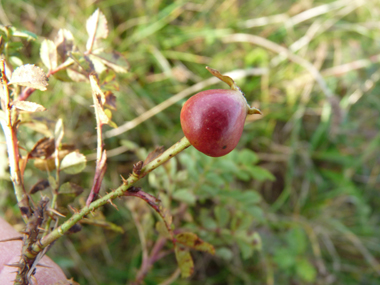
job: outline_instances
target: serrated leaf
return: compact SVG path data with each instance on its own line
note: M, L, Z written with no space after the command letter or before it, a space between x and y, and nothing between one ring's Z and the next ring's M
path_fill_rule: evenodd
M46 108L39 104L33 102L25 101L14 101L12 105L13 106L18 109L24 111L32 113L37 112L41 112L46 110Z
M47 89L48 83L48 79L46 75L43 70L39 67L38 67L34 65L28 64L19 67L14 71L10 80L9 84L15 84L17 85L29 87L37 89L44 91Z
M199 251L203 251L207 252L211 254L215 254L215 250L213 246L209 243L206 242L199 238L196 234L189 232L184 232L186 233L181 233L176 235L175 237L177 241L178 242L186 246Z
M68 174L75 174L79 173L85 168L86 164L86 157L82 154L78 152L71 152L71 153L67 155L62 159L60 167L60 170L62 170Z
M72 195L75 197L80 195L84 190L84 188L74 183L70 182L65 182L67 183L62 184L59 189L59 194Z
M53 70L57 68L58 58L57 48L53 41L45 39L42 43L41 45L40 52L40 57L45 66L49 69L47 70Z
M86 29L89 36L86 46L87 50L92 50L93 47L96 41L101 38L107 38L108 34L108 30L106 17L104 15L98 8L88 19L86 23Z
M193 260L188 250L182 249L177 246L175 248L175 254L178 265L181 271L181 274L182 278L186 278L191 276L194 270L194 265Z

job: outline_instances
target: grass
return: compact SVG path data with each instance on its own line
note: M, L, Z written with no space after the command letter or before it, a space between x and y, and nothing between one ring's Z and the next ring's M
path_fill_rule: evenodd
M134 163L158 145L169 147L182 137L179 119L181 105L191 93L171 102L172 97L211 77L204 67L208 65L224 73L237 70L246 71L237 82L249 101L262 110L265 115L249 117L238 149L224 158L212 159L189 149L167 165L152 174L139 184L145 191L159 196L173 215L177 228L191 230L216 247L216 257L194 251L195 273L190 279L175 278L177 265L173 253L154 264L145 279L146 284L169 284L171 274L175 284L380 284L379 211L379 94L379 1L192 1L104 1L94 4L82 1L3 1L0 12L0 22L36 33L39 39L24 46L19 56L24 63L39 63L39 47L43 38L52 39L61 27L73 32L78 47L84 49L87 37L84 27L87 18L99 7L108 20L110 35L104 42L105 47L122 53L129 61L131 72L118 76L117 111L113 112L113 121L120 126L132 120L129 130L106 139L106 148L110 154L102 192L120 185L120 175L127 176ZM50 256L71 276L81 284L124 284L134 279L141 264L143 248L151 249L158 236L155 225L159 219L148 206L131 198L117 201L118 211L108 205L95 216L118 225L124 230L124 234L85 224L81 232L58 241L50 251ZM49 110L43 114L51 130L58 118L62 118L65 126L65 143L72 143L90 158L96 147L94 139L96 133L89 85L82 83L65 83L51 78L48 92L35 92L30 99L43 105ZM0 204L2 216L16 225L22 225L8 179L7 166L2 159L1 165ZM63 176L61 181L73 181L90 190L95 163L89 162L85 172L78 176ZM19 133L22 146L29 149L42 137L41 133L24 128ZM28 188L47 174L29 166L25 175ZM71 202L78 208L88 195L88 190ZM226 87L216 81L213 85L201 84L197 90ZM263 68L266 72L253 76L246 72L253 68ZM155 112L151 109L167 101ZM143 235L146 245L140 243ZM164 249L170 250L169 241Z

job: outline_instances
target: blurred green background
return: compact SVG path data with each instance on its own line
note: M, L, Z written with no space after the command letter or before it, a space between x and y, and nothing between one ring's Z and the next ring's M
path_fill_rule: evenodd
M39 57L40 44L44 38L54 39L59 29L64 28L72 32L78 49L84 52L87 39L85 22L98 7L108 20L109 36L102 42L105 49L118 51L129 61L129 73L117 75L117 110L113 112L113 121L119 126L140 116L150 114L152 108L202 81L199 90L228 87L221 83L209 85L203 81L211 77L204 66L211 66L223 73L239 70L237 83L244 92L248 101L262 110L263 115L248 116L243 135L236 150L223 158L210 158L190 148L137 184L145 191L159 197L173 215L176 228L189 230L215 246L216 256L192 251L195 264L194 275L188 279L178 278L177 265L168 240L166 245L167 255L155 263L143 281L147 284L380 284L380 228L379 174L380 170L379 68L380 54L380 1L247 0L165 1L150 0L64 1L0 1L0 23L35 33L39 38L34 41L24 41L15 55L23 63L33 63L43 66ZM80 233L59 239L48 253L68 274L81 284L128 284L135 278L142 261L142 248L151 249L158 236L155 225L159 218L148 206L131 197L115 201L119 211L108 205L97 212L96 216L119 226L117 231L86 224ZM64 143L74 143L90 159L85 172L74 176L62 175L61 182L72 181L87 189L82 195L69 201L75 208L83 204L91 188L95 165L94 159L96 130L89 83L63 82L50 77L48 92L34 92L29 100L42 104L49 110L41 115L51 131L58 119L63 118L65 130ZM109 162L101 194L121 184L120 174L127 178L133 164L157 146L169 147L182 137L179 115L186 96L143 122L137 121L128 131L105 139ZM0 144L1 153L0 172L0 214L21 230L22 224L9 178L6 160L5 144ZM43 133L22 126L19 133L20 145L30 150ZM29 187L48 174L28 163L24 183ZM252 76L253 68L259 68L259 74ZM61 198L61 206L70 203Z

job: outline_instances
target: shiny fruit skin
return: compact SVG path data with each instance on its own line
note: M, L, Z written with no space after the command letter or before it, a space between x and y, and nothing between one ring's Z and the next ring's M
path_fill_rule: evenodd
M245 120L247 115L248 107L247 102L242 93L236 90L214 89L198 93L190 98L183 106L180 117L183 131L186 137L193 146L199 151L211 157L219 157L227 154L235 148L239 141L242 134Z

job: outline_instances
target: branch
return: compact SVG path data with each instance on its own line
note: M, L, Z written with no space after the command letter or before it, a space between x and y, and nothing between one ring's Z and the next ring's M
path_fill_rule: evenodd
M135 183L152 171L182 151L190 146L190 143L185 136L179 141L168 149L158 157L143 167L138 175L135 173L131 174L129 178L123 181L123 184L113 191L101 198L93 202L89 206L85 206L79 213L75 214L68 220L61 225L46 236L38 243L33 244L28 254L31 258L36 255L50 244L66 233L66 232L86 215L114 199L125 195L128 189Z
M3 110L5 114L5 119L0 121L5 135L8 153L9 163L11 178L14 188L17 201L22 214L25 221L32 212L29 203L29 199L25 191L22 177L19 165L19 159L18 142L16 133L16 129L17 117L12 118L12 109L10 96L8 86L8 82L5 73L5 63L4 59L0 59L0 66L1 70L0 79L1 105Z

